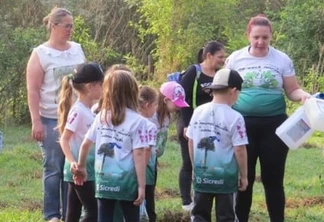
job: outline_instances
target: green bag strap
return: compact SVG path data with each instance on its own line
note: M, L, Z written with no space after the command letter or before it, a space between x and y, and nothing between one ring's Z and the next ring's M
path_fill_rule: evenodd
M197 108L197 96L198 80L199 78L201 73L201 69L199 64L197 64L196 66L195 64L196 70L196 76L193 87L192 98L192 103L193 109Z

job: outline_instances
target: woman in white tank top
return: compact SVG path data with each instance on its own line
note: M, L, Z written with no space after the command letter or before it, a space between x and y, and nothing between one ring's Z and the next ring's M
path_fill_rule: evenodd
M66 198L66 184L64 184L62 178L64 161L65 157L58 143L58 133L56 129L57 123L57 117L58 97L62 78L73 71L77 65L85 62L85 57L80 45L69 40L73 30L73 18L71 13L67 10L63 8L55 8L43 19L44 24L47 28L50 34L48 41L34 48L27 65L26 77L27 81L28 102L32 123L32 136L34 140L38 141L42 149L44 170L43 175L44 199L44 219L54 222L65 218ZM61 196L63 201L62 207L60 203Z

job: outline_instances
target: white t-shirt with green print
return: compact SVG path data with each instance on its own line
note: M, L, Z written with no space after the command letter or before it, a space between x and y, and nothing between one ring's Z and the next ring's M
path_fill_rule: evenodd
M219 104L210 102L200 106L195 109L189 124L186 135L193 140L193 182L195 191L206 193L232 193L237 191L238 187L238 167L234 152L234 147L248 144L244 120L241 114L234 110L229 106L225 104Z
M130 109L126 109L125 119L124 122L117 126L105 122L101 117L102 111L98 113L93 124L86 135L86 138L95 143L96 143L95 154L96 197L98 198L122 200L133 201L137 198L138 185L133 154L133 150L148 147L146 131L147 133L147 120L136 112ZM108 111L108 116L110 115Z
M72 137L69 142L70 147L72 154L76 161L78 160L80 147L85 136L85 135L89 129L95 118L95 116L90 109L85 106L82 102L76 101L71 108L69 112L66 124L65 129L69 130L73 133ZM95 181L94 166L94 145L91 149L87 158L86 167L88 176L87 179L89 181ZM64 166L64 181L73 182L72 174L70 170L70 164L66 159Z
M291 59L284 53L272 47L269 47L269 51L267 55L263 57L257 57L250 55L248 46L244 48L234 52L229 56L226 62L226 68L234 69L239 72L243 79L242 90L237 101L234 105L233 108L238 111L244 116L271 116L283 114L286 112L286 106L284 98L283 81L283 77L291 76L295 76L295 70Z
M147 119L147 140L148 144L151 149L151 154L146 170L146 184L149 185L153 185L155 184L156 170L156 157L157 159L156 150L156 146L157 132L157 128L154 123Z
M161 126L158 120L157 113L155 113L152 118L148 119L156 125L158 131L157 133L156 148L157 152L157 156L158 158L162 156L163 155L165 150L168 137L168 131L170 123L170 119L169 118L165 118Z

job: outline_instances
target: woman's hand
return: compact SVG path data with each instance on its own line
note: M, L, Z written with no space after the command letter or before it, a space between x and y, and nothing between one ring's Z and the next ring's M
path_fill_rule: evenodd
M40 121L36 121L32 123L32 138L37 141L40 142L42 142L44 139L45 138L44 127L41 121L39 120Z
M298 84L295 76L289 76L283 78L284 88L287 96L291 101L300 102L301 102L303 105L306 100L307 99L311 97L311 95L303 90L302 90Z
M313 96L308 93L304 91L303 90L303 94L302 92L300 97L302 98L300 100L302 104L304 104L306 100L312 97Z

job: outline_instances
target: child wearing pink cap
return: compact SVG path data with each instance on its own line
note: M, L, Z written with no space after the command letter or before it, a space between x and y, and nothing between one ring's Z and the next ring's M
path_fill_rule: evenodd
M171 114L176 112L183 107L187 107L189 106L185 101L185 94L184 90L182 86L176 82L167 82L162 84L160 88L158 97L157 110L149 120L154 123L157 128L156 145L155 144L156 155L156 159L163 155L165 148L167 140L168 135L168 131L171 120ZM149 217L150 222L156 222L156 217L154 199L150 202L146 202L146 206ZM157 176L157 171L156 167L158 162L156 160L155 169L155 180L152 186L153 192L151 192L151 196L155 191L155 187Z
M171 113L174 113L184 107L188 107L189 106L185 100L185 92L182 86L176 82L170 81L172 82L166 82L162 84L159 91L157 111L150 120L157 126L158 130L156 149L157 151L157 157L163 156L168 135L168 130L171 120Z

